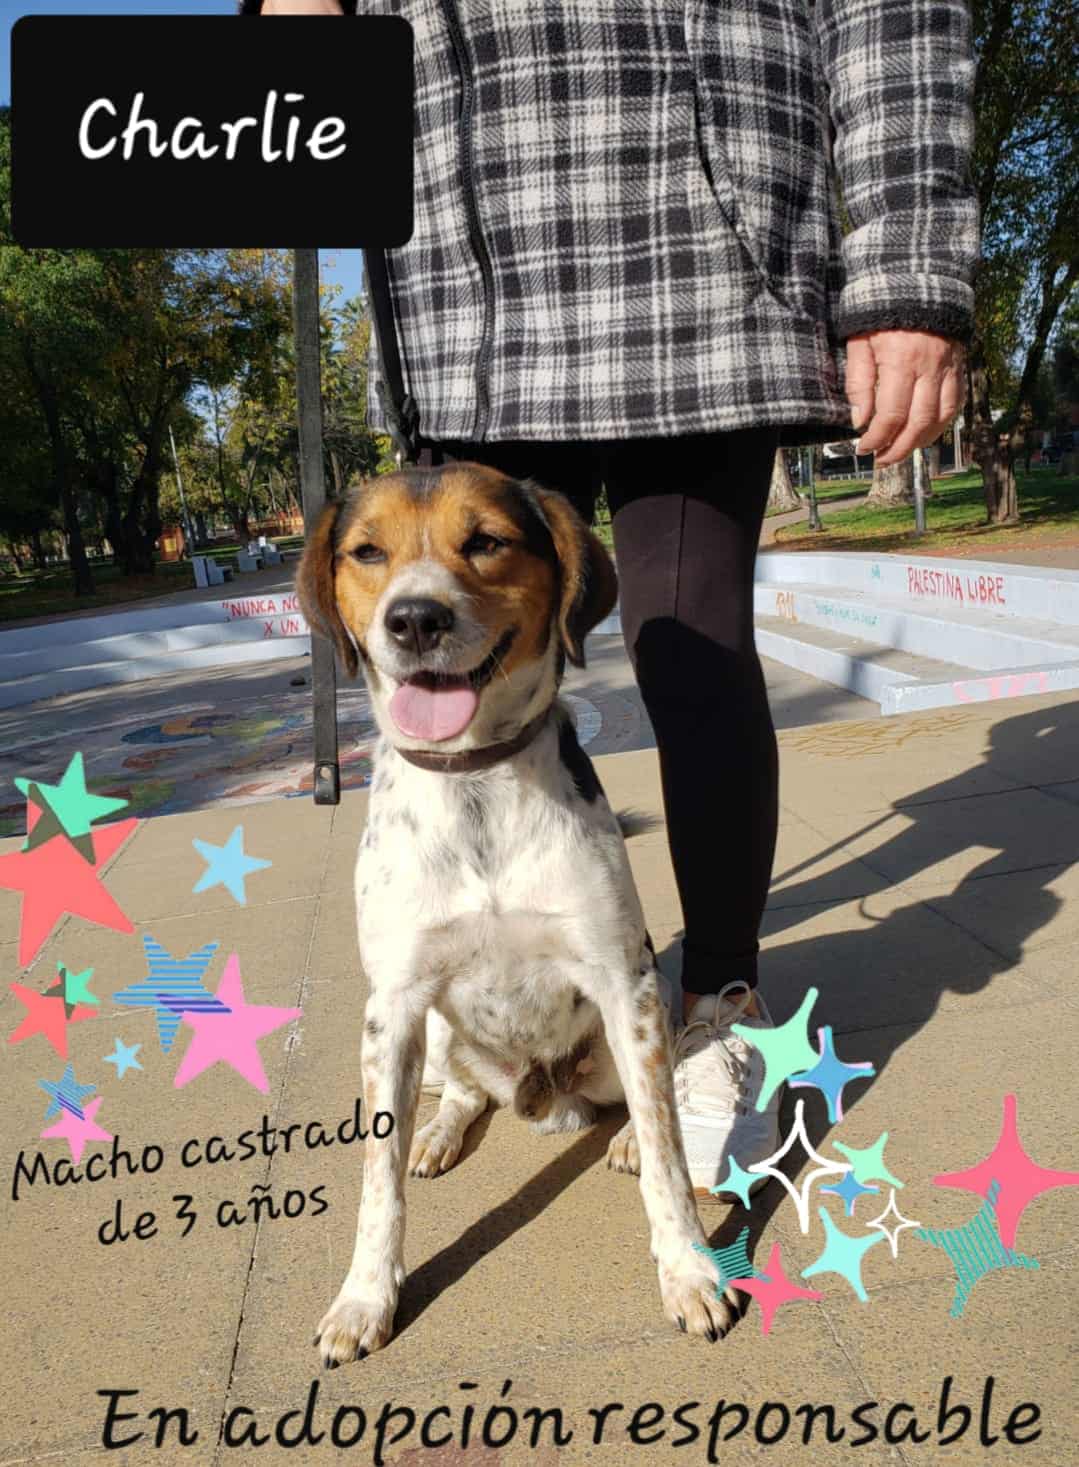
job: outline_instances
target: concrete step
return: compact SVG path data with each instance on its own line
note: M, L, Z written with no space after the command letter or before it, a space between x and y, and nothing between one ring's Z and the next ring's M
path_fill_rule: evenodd
M1000 618L1017 618L1079 628L1079 571L1064 569L924 556L876 555L852 552L817 552L799 553L768 551L757 557L756 580L759 585L811 585L822 591L858 591L908 606L955 613L979 610Z
M985 671L1024 666L1036 667L1079 660L1079 626L1001 615L987 609L953 606L937 608L867 590L823 588L810 582L756 583L754 601L756 613L800 625L848 632L866 642Z
M864 640L853 635L803 623L795 625L781 618L758 615L755 619L757 648L762 655L878 702L883 714L888 715L1079 688L1079 662L1005 667L988 672Z
M306 634L295 636L280 636L264 642L256 638L257 648L248 640L233 639L130 658L96 661L11 676L6 672L0 684L0 708L15 707L42 699L103 686L135 682L196 668L248 663L254 658L269 660L300 656L309 651L311 638Z
M223 622L209 622L159 630L130 631L84 641L75 639L64 643L53 642L32 648L9 650L4 642L0 640L0 683L37 672L182 655L213 645L226 646L276 640L281 636L308 636L308 626L301 614L266 619L253 617Z

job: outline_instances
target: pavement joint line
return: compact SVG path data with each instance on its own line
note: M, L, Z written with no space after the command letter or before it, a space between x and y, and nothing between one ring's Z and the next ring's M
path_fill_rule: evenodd
M820 1302L821 1315L832 1337L834 1345L846 1363L851 1375L865 1393L867 1399L877 1399L880 1394L870 1383L863 1373L858 1362L851 1353L827 1309L827 1294ZM907 1459L897 1444L891 1444L896 1452L900 1461L906 1463Z
M834 1033L853 1034L870 1034L891 1029L913 1030L920 1034L932 1020L940 1020L963 1019L967 1016L961 1007L942 1008L938 1006L927 1019L898 1020L867 1026L857 1029L841 1029L834 1026ZM1000 1005L1003 1009L1020 1008L1031 1010L1044 1005L1060 1005L1061 999L1059 995L1048 992L1041 992L1038 996Z
M503 1376L520 1368L527 1369L537 1361L558 1360L580 1356L609 1355L613 1349L633 1349L640 1346L654 1345L666 1352L679 1337L676 1328L672 1323L669 1334L656 1330L648 1330L633 1336L618 1335L600 1339L565 1344L561 1347L537 1348L532 1353L506 1360L504 1355L494 1352L474 1358L467 1369L462 1366L461 1375L491 1371ZM456 1373L453 1369L444 1369L436 1373L413 1377L397 1374L393 1375L393 1393L399 1397L404 1390L412 1390L438 1382ZM737 1338L737 1329L752 1328L752 1319L742 1315L736 1329L722 1338L721 1344ZM255 1414L279 1408L279 1398L251 1406ZM404 1336L392 1335L390 1346L396 1341ZM690 1346L704 1345L703 1337ZM364 1361L350 1362L361 1368ZM357 1380L363 1374L357 1370ZM324 1372L315 1370L320 1377Z
M995 945L983 936L964 924L952 913L944 910L934 903L946 901L947 897L938 896L919 898L919 904L940 917L966 936L976 942L988 952L1006 962L1012 967L1019 966L1025 953L1009 952ZM956 895L953 891L949 896Z
M223 1437L234 1381L247 1304L263 1223L261 1212L256 1220L251 1249L244 1281L228 1373L223 1394L217 1437L213 1452L212 1461L215 1465L220 1459L223 1448ZM296 1007L304 1008L321 906L321 893L316 893L314 908L296 999ZM284 1107L295 1044L295 1030L290 1029L282 1074L273 1109L273 1119L275 1128ZM271 1176L276 1150L268 1157L264 1175L267 1187L273 1184ZM328 848L324 851L320 879L324 877L328 860Z

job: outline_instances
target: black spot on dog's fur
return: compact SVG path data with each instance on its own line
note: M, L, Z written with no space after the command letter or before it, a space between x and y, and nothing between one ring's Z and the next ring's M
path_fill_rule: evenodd
M371 1038L377 1038L382 1031L382 1026L378 1019L368 1019L365 1026L366 1032Z
M562 719L559 730L559 758L570 774L578 794L588 803L592 803L604 792L591 760L581 747L574 727L570 719Z

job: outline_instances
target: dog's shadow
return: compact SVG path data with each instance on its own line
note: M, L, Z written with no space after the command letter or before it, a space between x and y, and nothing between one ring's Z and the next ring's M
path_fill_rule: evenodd
M484 1255L491 1253L547 1209L553 1200L589 1169L604 1159L611 1139L626 1121L625 1106L603 1108L596 1123L511 1195L475 1222L410 1274L403 1288L395 1324L395 1339L414 1323L440 1294L462 1279ZM461 1155L454 1167L462 1165L483 1142L496 1109L490 1106L469 1128ZM438 1188L438 1178L416 1184ZM635 1180L622 1176L623 1184Z
M852 1085L845 1105L851 1114L872 1084L879 1084L898 1048L912 1041L933 1018L945 994L972 996L1021 963L1026 944L1055 918L1063 903L1050 883L1079 858L1079 820L1073 841L1059 840L1051 862L1031 869L1025 850L1016 848L1022 832L996 788L985 776L1001 775L1012 789L1034 769L1068 767L1057 755L1079 747L1079 703L1034 708L1000 720L991 729L981 763L905 799L897 811L905 817L904 827L881 832L878 847L857 857L847 848L851 867L867 866L898 886L973 846L989 853L960 879L952 894L932 897L935 914L963 930L968 917L964 906L983 878L1005 874L1023 899L1000 902L993 942L969 942L963 964L939 973L931 964L920 967L904 1017L889 1017L882 1011L859 1018L856 986L854 1013L843 1014L843 992L823 990L813 1023L834 1022L841 1057L873 1062L875 1079ZM413 1322L440 1292L460 1280L477 1260L529 1222L589 1167L603 1162L610 1139L626 1119L624 1106L601 1111L599 1122L515 1193L420 1267L407 1281L402 1299L401 1326ZM806 965L840 974L888 973L889 956L921 951L926 943L925 912L913 890L910 899L867 928L856 926L767 948L764 955L764 985L778 1021L795 1011L804 993ZM704 1201L699 1212L712 1248L726 1248L748 1227L747 1253L753 1259L763 1234L788 1194L774 1179L752 1196L752 1208ZM773 940L829 905L839 905L834 870L819 877L807 874L827 850L793 870L776 875L784 900L769 909L764 926ZM822 1097L808 1094L804 1120L811 1145L820 1150L831 1132ZM960 800L978 801L978 830L973 838L959 822L939 820L937 812ZM620 817L627 839L655 828L655 819L621 810ZM681 945L676 937L659 956L660 968L677 983ZM492 1119L490 1110L470 1128L463 1155L469 1156L482 1141ZM1041 787L1044 795L1079 804L1079 785ZM787 1134L794 1119L795 1098L788 1089L781 1108L781 1134ZM800 1146L785 1158L781 1167L793 1180L805 1161ZM631 1187L619 1205L640 1206L639 1191Z

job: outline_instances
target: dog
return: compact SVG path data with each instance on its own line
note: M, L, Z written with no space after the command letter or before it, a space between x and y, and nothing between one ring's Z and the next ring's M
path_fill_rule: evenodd
M735 1295L719 1293L689 1179L673 1094L670 1034L656 963L619 825L558 692L567 662L583 667L585 636L613 609L617 586L611 557L563 495L476 464L456 463L435 469L408 468L362 483L325 508L296 572L299 601L312 628L331 638L350 677L362 669L379 730L368 814L355 869L359 952L370 983L362 1037L362 1093L367 1115L390 1111L396 1122L388 1137L367 1140L355 1249L347 1277L315 1336L327 1367L363 1357L387 1343L403 1283L404 1173L431 1178L453 1166L470 1125L491 1102L510 1107L539 1131L572 1131L592 1124L598 1107L627 1101L630 1119L609 1145L608 1165L639 1174L664 1312L682 1331L718 1339L735 1317ZM442 1080L438 1113L413 1136L421 1081Z

